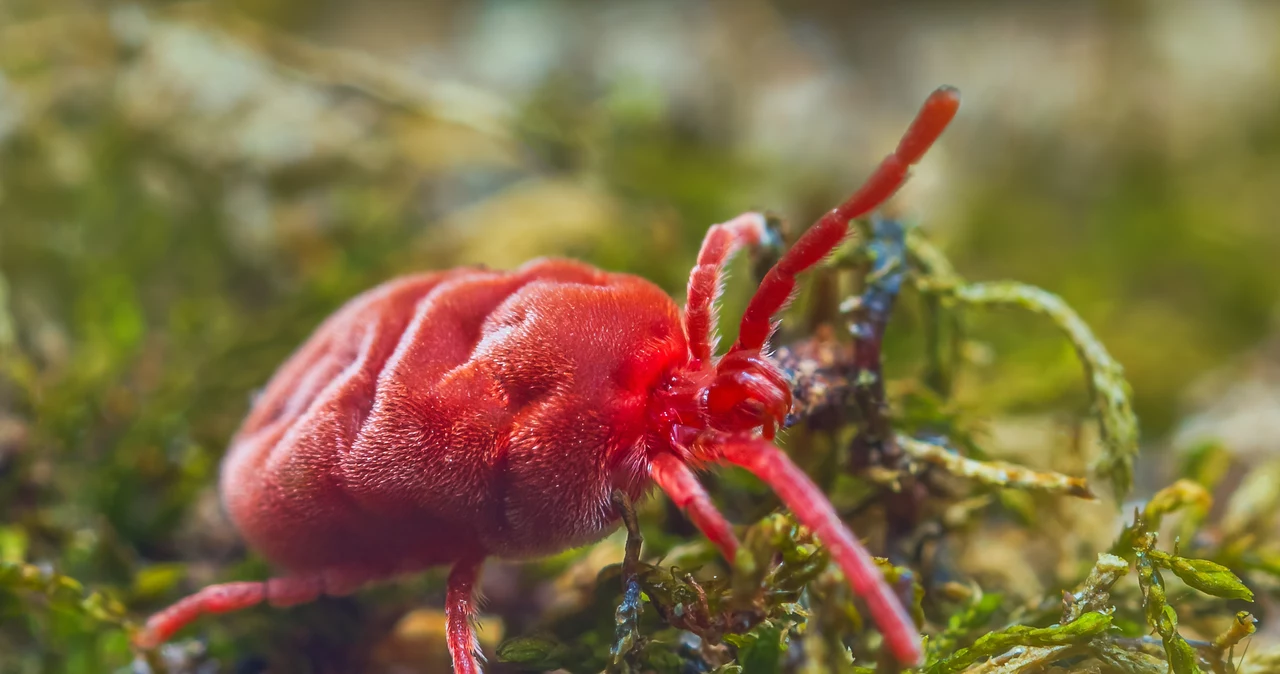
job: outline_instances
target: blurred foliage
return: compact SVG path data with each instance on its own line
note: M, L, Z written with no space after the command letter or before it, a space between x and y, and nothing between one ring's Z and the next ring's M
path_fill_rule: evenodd
M92 3L0 0L0 673L112 671L129 665L128 623L209 581L266 577L270 569L242 547L217 506L217 461L257 387L320 320L348 297L399 272L481 262L504 268L540 254L567 255L648 277L678 296L706 225L750 207L773 207L798 216L787 232L835 201L884 148L938 71L884 72L900 84L848 91L851 75L828 62L882 63L901 50L940 51L970 102L933 163L904 197L935 204L924 228L906 228L903 287L884 342L884 371L875 373L891 427L871 456L853 449L874 420L858 402L868 380L848 370L849 326L885 272L872 228L811 283L782 332L810 416L788 433L788 448L877 552L927 633L928 672L1270 672L1280 660L1273 632L1240 657L1280 587L1280 458L1251 459L1210 440L1171 457L1161 439L1177 425L1187 385L1267 338L1280 302L1276 209L1280 52L1239 55L1273 15L1265 4L1225 3L1217 16L1140 1L1088 17L1010 15L1008 29L1076 36L1078 50L1100 45L1107 78L1060 69L1085 66L959 20L937 5L880 11L853 23L818 2L783 10L762 2L641 10L570 3L297 3L155 3L101 9ZM488 567L483 641L498 670L763 673L880 671L879 640L816 540L775 508L774 498L738 470L719 473L711 490L734 522L746 522L744 553L729 566L660 498L637 506L645 543L621 566L623 535L534 564ZM440 671L442 572L289 611L262 609L200 622L189 638L135 664L157 671ZM410 25L436 42L418 61L369 55L377 39L354 48L321 45ZM1160 37L1177 26L1196 37L1195 66L1170 66L1168 82L1142 69L1173 58ZM1274 85L1233 88L1210 69L1220 55L1231 73L1261 72ZM1027 110L1047 81L1061 82L1080 102ZM737 316L751 284L730 282L722 315ZM1146 504L1132 520L1116 515L1132 482ZM1222 16L1254 16L1217 43ZM1146 462L1134 463L1139 441L1135 410L1143 419ZM1034 75L991 83L1008 66ZM488 89L443 74L470 70ZM1200 101L1234 103L1237 109L1200 111ZM1019 280L964 283L948 258L969 277ZM974 30L957 50L953 30Z

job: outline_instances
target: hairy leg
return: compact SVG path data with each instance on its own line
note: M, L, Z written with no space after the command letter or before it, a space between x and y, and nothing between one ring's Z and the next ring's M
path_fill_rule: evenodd
M473 623L476 612L475 586L478 581L483 558L478 556L461 559L455 564L448 578L446 598L447 644L453 662L454 674L479 674L483 671L480 664L481 654Z
M723 461L746 468L771 487L802 524L811 529L830 552L832 558L841 569L854 592L864 600L890 651L899 662L908 665L919 664L922 655L919 631L870 555L840 519L823 492L778 448L771 443L751 437L735 438L729 437L717 446Z
M748 212L725 223L713 225L708 231L703 241L696 263L690 274L684 320L690 351L697 367L709 363L713 355L716 329L715 320L715 303L722 289L721 277L724 266L740 247L758 245L766 235L766 224L763 214Z
M893 153L886 157L858 191L842 204L829 212L805 232L764 278L744 313L740 326L739 337L733 351L762 349L772 329L772 318L789 300L796 286L796 275L822 260L845 238L849 221L867 214L895 193L906 180L910 166L918 162L954 117L959 107L959 92L949 87L941 87L931 94Z
M730 525L716 508L690 468L676 454L661 452L652 460L651 476L658 485L720 551L731 564L735 558L739 544Z
M141 648L155 648L167 641L180 629L202 616L236 611L252 607L265 601L274 606L288 606L315 600L326 591L323 577L318 575L275 578L266 581L234 582L208 586L198 592L179 601L149 618L142 631L135 635L134 644Z

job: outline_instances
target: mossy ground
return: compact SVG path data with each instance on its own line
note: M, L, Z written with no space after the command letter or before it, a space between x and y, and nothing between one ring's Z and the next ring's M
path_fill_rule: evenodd
M763 71L711 56L723 102L617 71L547 68L517 96L494 96L261 24L215 4L120 6L108 12L70 2L0 4L0 673L111 671L132 666L162 671L440 672L442 572L286 611L262 609L205 620L145 664L127 646L134 620L205 583L269 574L221 517L214 488L219 458L256 388L326 314L350 296L399 272L477 262L506 267L540 254L568 255L650 278L678 296L706 225L759 206L788 212L788 234L835 201L884 150L823 154L805 133L763 130L729 100ZM1118 102L1136 67L1109 74L1096 101L1118 119L1101 142L1088 114L1033 128L1009 124L1024 108L992 113L999 92L961 117L934 162L896 206L921 218L858 223L859 236L809 283L778 338L801 404L784 443L878 554L928 635L926 672L1188 672L1277 671L1272 607L1280 574L1280 458L1246 421L1183 425L1189 384L1224 366L1229 386L1210 387L1207 401L1265 401L1265 393L1228 397L1232 380L1266 382L1280 291L1280 229L1273 227L1280 101L1265 99L1184 126ZM660 497L635 505L644 545L623 564L626 532L539 563L489 567L483 639L495 670L764 673L886 671L877 639L820 547L753 478L726 469L707 482L746 543L743 555L729 565ZM797 15L711 10L687 19L712 55L723 24L794 66ZM1121 64L1156 43L1129 39L1175 23L1147 2L1094 26ZM911 107L864 103L861 112L810 104L814 132L863 124L893 108L892 134ZM305 22L299 2L240 9L289 28ZM755 269L739 261L721 315L739 313ZM870 331L884 338L876 367L853 364ZM800 146L815 152L801 164L786 153ZM794 101L806 91L784 90L773 101Z

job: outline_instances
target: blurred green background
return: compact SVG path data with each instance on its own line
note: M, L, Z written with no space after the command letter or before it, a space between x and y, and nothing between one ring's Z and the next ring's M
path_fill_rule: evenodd
M925 95L940 83L958 86L966 101L956 122L895 202L972 279L1018 279L1062 294L1127 369L1145 434L1139 491L1167 480L1178 448L1221 437L1246 467L1280 450L1280 4L1263 0L1133 0L1073 3L967 2L412 2L408 0L113 4L64 0L0 0L0 560L45 563L96 587L117 587L136 606L155 606L195 583L256 571L221 518L213 488L219 458L256 388L325 315L355 293L399 273L476 262L507 268L537 255L565 255L648 277L678 297L706 226L751 208L768 208L788 218L793 234L848 192L890 148ZM1088 405L1074 353L1051 328L1025 317L995 314L971 321L972 366L960 396L974 413L1007 420L1080 418ZM100 671L129 661L122 634L87 631L78 618L34 611L16 595L0 594L0 672ZM733 316L750 290L742 272L730 282L726 315ZM891 334L910 345L914 318L906 311Z

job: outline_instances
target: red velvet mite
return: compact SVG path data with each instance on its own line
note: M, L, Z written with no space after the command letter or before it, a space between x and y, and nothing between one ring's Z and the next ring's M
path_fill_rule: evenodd
M710 228L691 273L684 312L659 287L643 279L564 260L536 260L512 272L459 269L398 278L357 296L326 320L273 377L232 441L221 470L221 494L230 516L250 546L283 571L277 579L212 585L151 617L136 638L138 647L155 647L200 615L239 610L265 601L279 607L352 592L366 583L439 565L451 564L447 594L448 644L457 674L481 671L472 622L477 575L484 558L528 559L597 541L619 525L609 497L618 488L639 499L655 482L730 560L739 543L697 480L695 471L721 462L744 467L765 482L830 551L855 593L864 599L894 658L909 665L921 660L920 633L870 557L811 480L771 441L791 405L790 384L765 355L775 316L793 295L797 275L821 261L845 238L849 221L865 215L893 194L958 111L959 92L944 86L930 96L900 142L857 193L815 223L767 273L745 310L737 342L720 358L715 357L715 307L725 263L740 247L758 245L765 233L763 216L751 212Z

